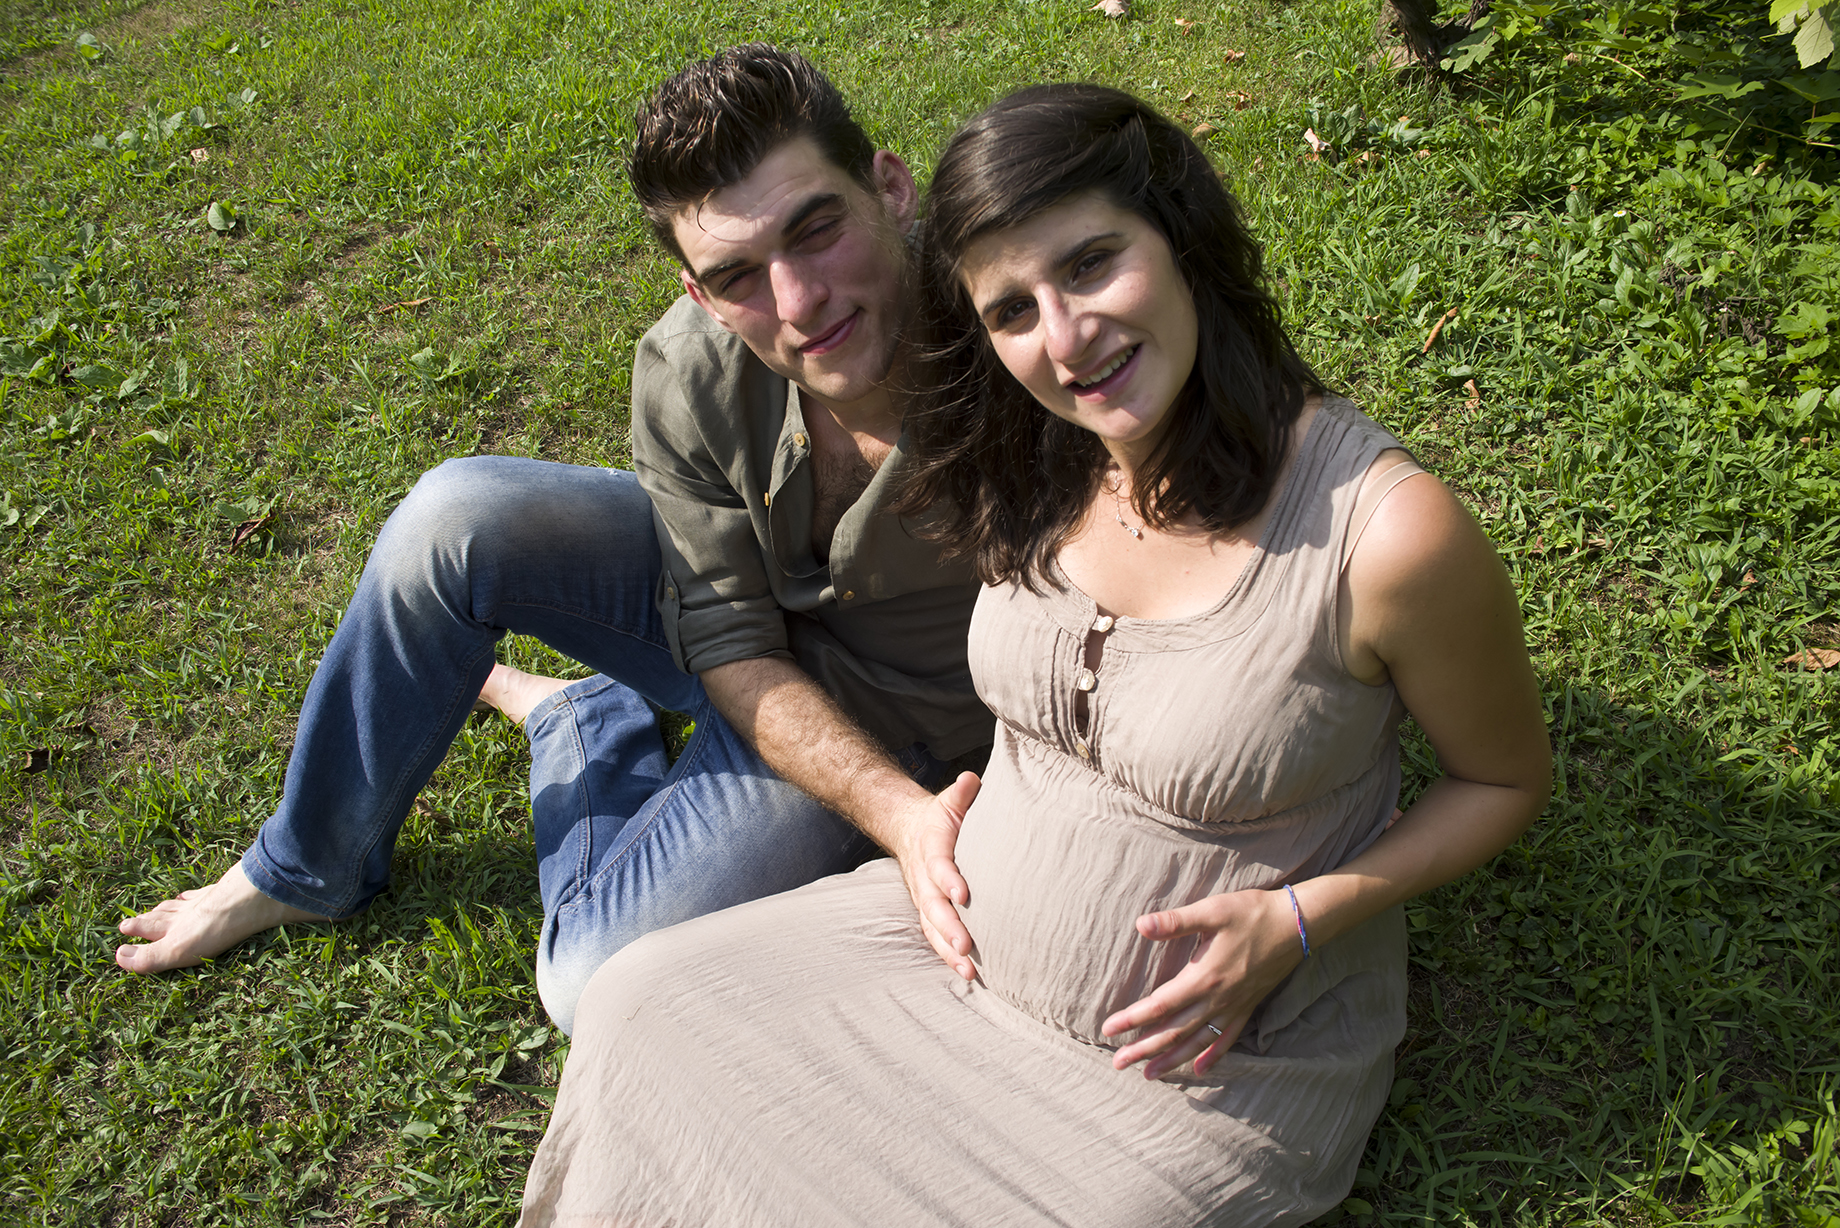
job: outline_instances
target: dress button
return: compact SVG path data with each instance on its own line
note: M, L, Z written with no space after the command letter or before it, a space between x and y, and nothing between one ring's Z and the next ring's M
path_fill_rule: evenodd
M1090 692L1096 688L1096 676L1091 669L1082 669L1076 677L1076 688L1083 692Z
M842 595L842 599L846 601L852 600L855 595L853 590L846 590Z
M1091 757L1091 752L1088 744L1083 740L1076 740L1074 746L1077 754L1083 761L1090 761Z
M770 492L763 493L763 506L770 506L771 500L771 496Z
M666 593L667 598L676 598L676 593L675 588L672 586L667 586Z
M804 433L794 433L793 440L795 446L802 449L806 446L807 438Z
M1108 633L1115 626L1115 619L1108 615L1102 615L1097 618L1093 625L1092 629L1100 633Z

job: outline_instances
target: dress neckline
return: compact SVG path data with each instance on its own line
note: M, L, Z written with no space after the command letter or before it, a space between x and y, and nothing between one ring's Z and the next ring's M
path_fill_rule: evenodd
M1214 619L1252 587L1268 555L1268 549L1276 533L1293 516L1299 477L1304 471L1304 463L1320 439L1322 423L1339 399L1325 392L1307 431L1299 443L1275 494L1272 514L1232 583L1215 603L1194 613L1167 618L1114 617L1112 640L1146 637L1160 640L1159 631L1185 629L1196 623ZM1049 561L1048 572L1054 597L1049 601L1064 626L1070 631L1083 636L1097 617L1098 604L1065 574L1057 555ZM1245 620L1235 620L1222 637L1239 632Z

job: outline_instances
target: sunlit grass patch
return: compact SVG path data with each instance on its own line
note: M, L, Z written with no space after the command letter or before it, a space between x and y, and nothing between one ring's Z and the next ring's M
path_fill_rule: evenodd
M538 912L519 733L501 721L471 721L403 832L393 889L355 923L290 928L190 973L130 980L111 964L117 919L226 869L277 801L299 700L382 521L424 468L475 451L622 465L632 347L677 291L622 182L631 110L646 88L696 54L751 37L797 45L835 75L876 135L925 170L953 125L1002 90L1041 79L1087 77L1131 87L1195 128L1243 198L1305 355L1415 449L1474 509L1515 575L1560 758L1549 816L1494 865L1412 906L1413 1012L1393 1094L1344 1217L1385 1223L1818 1223L1835 1212L1834 1127L1840 672L1784 667L1792 653L1840 644L1840 353L1827 352L1840 207L1818 155L1700 139L1626 82L1509 66L1451 93L1375 72L1366 6L1139 4L1130 21L1107 21L1081 3L654 6L543 0L12 8L0 20L0 338L0 1002L13 1039L0 1078L0 1207L9 1223L510 1223L565 1048L541 1015L531 975ZM575 667L519 640L501 658L547 672ZM1410 788L1435 769L1425 746L1408 740Z

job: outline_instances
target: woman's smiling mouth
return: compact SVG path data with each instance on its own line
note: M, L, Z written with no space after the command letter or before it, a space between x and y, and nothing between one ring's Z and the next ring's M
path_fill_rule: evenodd
M1072 381L1070 386L1078 392L1090 391L1113 376L1133 358L1141 347L1141 343L1132 346L1120 354L1110 363L1100 370L1087 377Z

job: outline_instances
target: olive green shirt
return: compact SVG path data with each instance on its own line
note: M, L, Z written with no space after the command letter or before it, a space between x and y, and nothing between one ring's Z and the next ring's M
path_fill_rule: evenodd
M664 564L656 600L677 666L698 673L733 661L773 657L793 660L830 693L848 714L892 750L923 742L939 758L950 759L991 743L995 721L974 692L967 661L967 631L978 587L968 562L941 562L938 550L885 508L898 493L908 458L904 436L836 528L825 564L813 549L812 517L815 500L811 443L797 386L775 374L686 295L640 341L633 370L632 448L637 475L652 502Z

